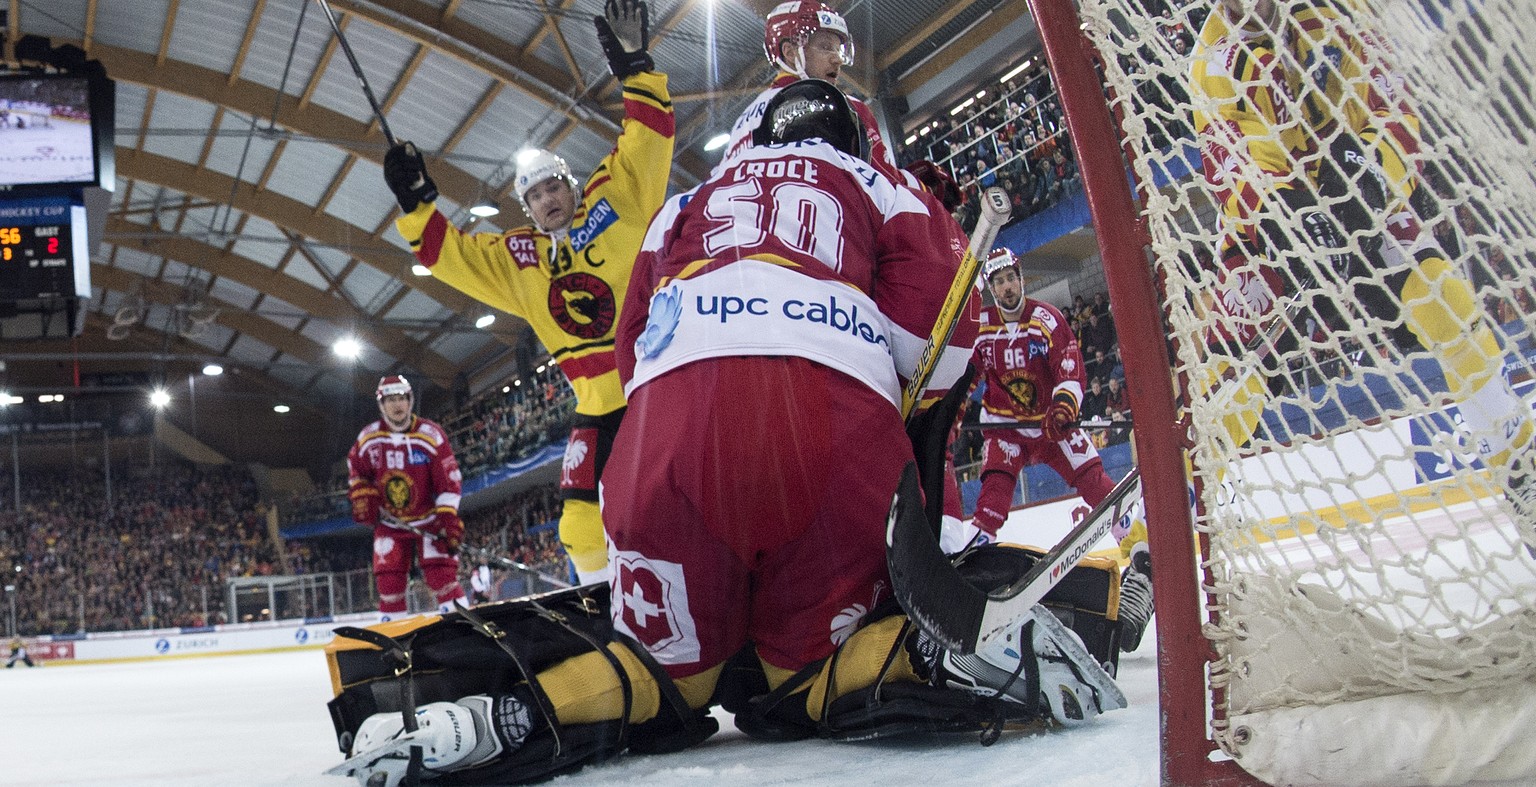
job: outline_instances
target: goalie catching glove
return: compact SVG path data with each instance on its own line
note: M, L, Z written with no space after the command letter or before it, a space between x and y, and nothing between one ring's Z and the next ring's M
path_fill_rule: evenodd
M438 197L437 186L427 174L423 157L413 143L406 142L394 146L386 153L383 165L385 181L405 213L412 213L420 204L435 202Z
M608 61L611 72L615 78L621 80L638 73L654 70L654 63L648 52L648 6L645 0L607 0L604 15L593 17L598 39Z

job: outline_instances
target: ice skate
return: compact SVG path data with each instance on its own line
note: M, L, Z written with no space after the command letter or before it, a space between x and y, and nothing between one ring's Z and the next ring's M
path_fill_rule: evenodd
M1120 648L1122 652L1133 652L1139 647L1142 637L1154 611L1152 594L1150 553L1143 549L1133 552L1130 562L1122 576L1118 614L1121 625Z
M476 695L460 699L457 703L437 702L417 708L415 715L417 730L405 731L403 715L397 712L375 714L364 721L358 731L350 758L326 773L355 777L363 787L396 787L404 781L410 768L412 749L420 748L423 773L464 769L488 761L505 752L515 751L532 728L532 716L526 704L512 694L499 697Z
M997 646L974 654L962 655L947 651L934 653L932 683L988 696L996 696L1040 709L1062 726L1077 726L1106 711L1127 707L1126 699L1110 675L1090 655L1078 637L1045 608L1037 605L1034 614L1019 630ZM1030 686L1038 676L1038 696L1030 696ZM1019 646L1027 634L1027 645L1021 654ZM920 639L918 646L920 652L926 649Z

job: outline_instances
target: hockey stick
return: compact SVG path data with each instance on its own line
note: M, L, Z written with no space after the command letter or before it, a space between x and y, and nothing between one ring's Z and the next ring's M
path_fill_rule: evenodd
M1012 205L1007 193L1001 187L993 186L984 190L981 195L980 213L968 247L934 324L932 332L904 391L901 412L904 420L911 417L936 368L938 359L951 336L969 295L974 286L982 255L989 252L998 232L1011 214Z
M986 594L966 581L940 548L922 510L915 464L908 464L887 521L887 555L894 591L904 610L923 631L949 649L962 654L972 653L1015 631L1031 614L1035 606L1140 499L1141 483L1138 469L1133 468L1089 515L1012 585Z
M571 587L569 582L556 578L525 564L504 556L495 554L491 550L486 548L461 545L460 552L488 564L494 564L505 569L517 571L537 577L542 580L557 588L566 588Z
M962 424L959 428L963 431L1007 430L1031 428L1039 429L1041 425L1021 422L977 422ZM1097 422L1090 420L1069 423L1066 427L1074 429L1100 430L1130 429L1134 425L1129 421L1111 421Z
M325 14L334 33L380 125L381 130L389 146L393 148L396 142L382 111L357 60L334 15L327 0L316 0Z

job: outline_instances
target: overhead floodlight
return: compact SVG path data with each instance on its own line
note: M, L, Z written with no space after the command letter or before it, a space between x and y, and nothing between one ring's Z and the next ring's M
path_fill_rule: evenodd
M274 412L281 414L290 412L290 407L284 404L276 404L273 408Z
M487 328L496 321L496 316L493 314L485 314L477 319L474 324L476 328L481 329Z
M220 365L216 363L209 363L202 368L202 373L207 376L219 376L224 372L224 368Z
M0 392L0 407L7 406L14 404L19 404L23 402L23 397L13 395L6 392Z
M1006 73L999 79L999 83L1005 83L1012 79L1031 65L1032 61L1028 59Z
M704 151L713 151L722 147L728 143L731 136L727 133L722 133L710 138L704 145Z
M511 392L511 386L507 385L502 387L501 392L505 394Z
M486 218L498 215L500 211L499 207L493 203L488 201L484 201L476 204L469 208L469 212L476 217Z
M362 347L358 340L351 336L346 336L336 341L332 346L333 352L339 356L350 360L358 358L362 352Z
M150 396L150 403L158 409L162 409L169 405L171 401L171 396L165 389L155 389Z
M415 276L431 276L433 275L431 271L427 266L417 263L412 266L411 271Z

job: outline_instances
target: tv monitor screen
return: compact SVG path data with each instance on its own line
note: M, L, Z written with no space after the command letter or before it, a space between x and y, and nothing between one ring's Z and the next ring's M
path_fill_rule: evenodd
M69 73L24 73L0 76L0 188L24 188L38 186L79 186L98 185L111 190L112 182L103 183L103 159L111 160L112 82ZM105 172L113 171L109 163Z

